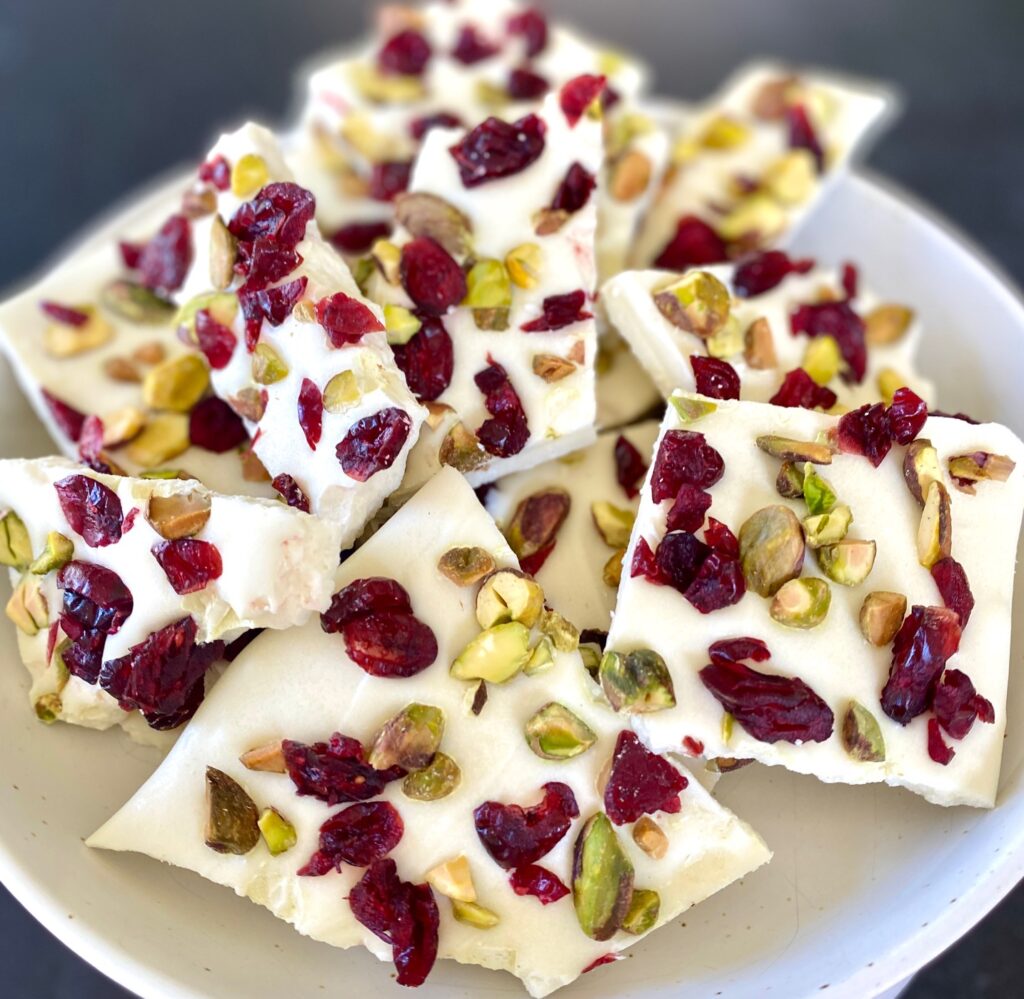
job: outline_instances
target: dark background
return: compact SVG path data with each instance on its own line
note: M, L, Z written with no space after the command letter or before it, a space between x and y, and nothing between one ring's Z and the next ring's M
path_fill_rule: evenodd
M65 241L116 200L178 163L197 162L220 126L238 123L247 113L277 124L295 106L294 72L303 59L361 33L374 4L347 0L0 0L0 290L35 271ZM1024 284L1024 2L1020 0L856 0L703 0L548 0L548 10L650 60L660 93L692 99L707 93L741 61L763 53L891 80L903 91L905 115L869 157L870 166L902 183L955 222ZM905 999L982 999L1020 995L1024 948L1024 888L1020 888L947 954L917 976ZM67 951L0 888L0 995L38 999L94 999L127 995Z

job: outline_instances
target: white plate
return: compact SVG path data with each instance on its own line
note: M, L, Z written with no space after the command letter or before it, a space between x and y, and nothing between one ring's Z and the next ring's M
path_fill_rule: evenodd
M626 960L585 977L560 996L811 997L828 984L829 995L860 999L896 985L955 940L988 911L1024 874L1024 736L1016 726L1024 715L1024 682L1010 684L1009 719L999 805L993 812L935 808L908 793L880 786L855 788L823 784L773 768L750 767L722 781L720 796L763 834L776 853L773 863L638 944ZM309 997L337 993L341 983L357 983L360 994L402 994L389 969L362 951L341 952L303 939L263 910L198 878L139 857L90 852L80 841L130 796L155 765L155 758L119 736L38 724L29 712L11 628L0 629L0 730L5 733L4 778L0 787L0 876L13 894L58 937L109 976L145 997ZM919 307L926 327L925 371L938 385L943 406L1024 429L1024 306L1005 281L929 214L863 176L843 178L797 246L827 262L858 260L873 288ZM52 448L4 369L0 374L0 454L42 454ZM513 978L446 963L436 965L422 997L521 995ZM1013 663L1024 656L1024 628L1013 643ZM1023 595L1019 586L1013 614L1021 620Z

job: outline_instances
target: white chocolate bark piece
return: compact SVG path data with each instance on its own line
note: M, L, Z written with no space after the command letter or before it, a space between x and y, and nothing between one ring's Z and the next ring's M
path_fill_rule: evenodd
M501 479L486 493L485 505L507 538L511 536L514 550L523 546L510 530L521 504L550 492L568 497L568 512L553 536L554 546L534 574L551 603L581 630L609 631L617 586L605 579L606 568L613 578L616 551L625 545L610 544L595 524L594 504L608 504L616 508L611 520L615 529L628 537L632 519L637 508L642 477L635 482L632 496L617 480L615 449L621 436L638 451L645 466L658 433L658 422L653 420L619 430L603 432L592 446L566 457ZM525 551L551 543L539 537ZM529 555L522 560L529 566Z
M691 359L713 353L733 366L740 379L741 398L765 402L776 396L787 374L803 366L815 369L814 353L826 346L820 337L792 333L791 315L802 306L824 302L823 294L845 298L840 270L817 266L805 273L790 273L769 291L745 298L736 294L736 266L718 265L678 275L663 271L636 271L619 274L604 285L600 299L611 323L628 342L637 358L666 400L676 388L694 392L696 385ZM839 405L852 408L891 395L893 388L906 384L928 401L935 399L933 386L917 372L916 357L922 330L908 304L881 301L861 273L850 307L867 324L865 373L859 382L845 376L849 370L839 352L816 362L820 370L816 379L835 394ZM654 302L657 294L689 285L701 273L710 274L723 284L731 295L730 320L709 341L671 321ZM889 342L874 342L874 319L880 306L892 313L894 307L905 316L904 328ZM771 348L766 358L751 352L751 327L760 319L766 320Z
M0 507L5 517L0 529L4 565L8 563L14 593L7 614L16 624L21 656L32 677L31 700L42 717L103 729L119 723L141 742L154 738L138 711L124 711L105 689L76 670L68 677L63 653L66 636L61 619L64 595L58 585L61 565L72 559L115 572L131 595L131 609L118 628L100 644L103 663L124 656L156 632L188 616L195 622L195 644L232 640L252 628L287 628L300 625L330 602L330 579L337 563L340 528L269 500L218 495L191 481L129 478L103 475L61 458L0 460ZM114 542L100 545L84 523L82 535L71 526L55 485L76 478L82 486L94 481L117 497L121 511L110 516L120 523ZM215 548L220 572L212 571L204 585L175 587L153 549L164 544L170 556L188 560L196 542ZM48 540L62 547L45 562Z
M247 201L259 201L259 191L267 184L293 180L271 132L251 123L217 141L206 162L225 160L232 172L232 184L225 190L200 183L199 189L214 193L217 211L193 223L194 259L184 284L174 295L183 308L182 319L204 308L235 334L229 358L218 358L199 341L210 365L213 390L243 417L253 436L252 450L274 481L287 476L300 488L309 511L343 525L342 545L349 545L400 482L425 413L412 397L389 349L381 312L363 298L342 258L324 241L314 220L308 221L302 238L294 248L299 258L297 265L272 285L278 288L305 282L298 299L280 322L264 317L255 349L251 349L244 303L247 283L235 273L226 289L216 278L215 231L236 217ZM323 305L340 300L354 313L333 325L319 313ZM312 438L301 421L301 410L307 391L319 413ZM355 446L348 452L360 460L347 466L341 443L361 435L368 439L361 459Z
M449 899L435 892L440 919L438 956L519 975L530 995L543 996L576 978L594 959L623 950L638 938L619 932L602 942L583 934L570 896L542 907L536 898L513 894L506 872L487 853L474 828L473 810L485 800L534 804L544 783L560 780L571 787L582 815L540 863L570 884L573 845L583 820L603 807L595 785L622 723L595 699L577 653L557 652L545 673L488 685L488 700L477 717L468 708L466 682L450 678L447 665L479 631L470 589L460 588L438 573L438 558L454 546L479 545L501 566L515 567L515 557L465 482L451 469L442 471L338 570L337 586L370 576L395 577L410 594L413 612L436 636L439 651L435 663L409 679L374 678L348 660L341 635L324 633L315 622L286 636L262 635L225 674L162 766L129 802L88 840L93 847L142 853L194 871L265 906L306 935L342 948L361 944L386 961L392 949L355 919L345 898L365 871L347 865L322 877L297 877L295 872L317 849L319 825L339 811L312 797L299 797L287 774L249 771L237 759L247 750L284 737L311 743L337 730L367 743L382 724L414 702L438 707L445 715L440 747L461 769L461 781L448 797L416 802L403 794L401 779L387 785L381 797L401 813L405 833L390 855L402 880L419 884L434 867L461 856L467 859L477 903L498 917L497 925L485 930L455 920ZM655 887L662 899L658 924L671 922L686 908L770 859L762 840L691 780L678 813L653 816L668 838L667 852L658 861L639 850L626 826L615 826L620 844L635 868L635 886ZM297 845L274 858L261 842L245 855L218 854L204 845L204 768L218 767L239 782L260 807L275 807L295 828ZM598 742L574 759L558 762L534 756L523 737L523 722L547 701L558 701L585 719ZM407 557L411 536L420 548L416 560ZM289 683L277 682L287 668Z
M626 558L608 649L653 648L665 658L674 679L677 707L634 717L635 730L652 749L665 751L687 736L703 743L707 755L747 758L809 774L827 782L888 784L905 787L938 804L991 807L995 799L1004 731L1014 563L1024 497L1024 447L1009 429L993 424L973 425L955 418L929 417L919 435L934 445L938 467L926 462L951 498L952 555L966 573L976 603L946 669L963 671L993 707L994 724L977 719L960 741L941 733L956 755L944 766L929 756L929 728L938 725L930 705L901 725L883 708L882 695L894 657L891 638L904 619L898 596L905 597L909 622L915 607L946 609L936 580L920 560L917 536L923 511L905 482L903 465L908 448L895 444L877 469L861 454L835 453L830 463L813 466L854 516L846 538L876 542L874 565L859 585L841 585L808 545L800 578L826 582L831 600L823 621L803 629L780 623L774 598L760 596L767 565L780 574L783 560L764 561L769 549L753 544L741 551L748 586L739 602L703 615L672 586L651 583L644 572L631 576L632 561L643 542L656 552L665 534L671 498L654 504L650 472ZM708 490L713 501L707 515L725 523L743 542L742 526L758 511L781 504L802 519L809 514L804 500L783 498L775 486L781 463L754 443L762 434L816 443L837 429L837 418L801 409L786 409L749 402L711 402L679 392L669 406L655 454L669 431L699 432L724 461L724 476ZM824 741L762 741L736 719L726 724L722 705L700 679L713 642L744 637L762 640L772 655L767 662L747 662L757 672L803 680L835 716L831 733ZM958 489L949 471L950 458L979 451L1008 457L1016 466L1005 481L980 481L972 494ZM844 723L853 701L874 716L884 747L875 743L863 757L844 748ZM864 599L875 593L899 595L872 599L896 608L888 626L865 629L884 645L869 644L859 622ZM696 420L684 419L682 415L714 409ZM851 729L854 734L870 730L865 724ZM788 534L766 532L777 541Z
M602 430L630 425L658 409L663 403L662 396L628 345L615 333L608 332L600 338L596 383L597 411L597 427Z
M460 143L475 143L480 130L493 127L489 121L468 132L434 128L425 139L406 198L440 199L464 217L476 265L467 278L468 294L439 317L454 356L450 379L442 392L430 391L437 416L432 430L424 432L410 460L402 494L415 490L445 462L463 471L475 486L576 450L594 440L596 339L594 310L596 201L592 191L580 208L564 215L554 232L542 222L567 176L580 168L596 179L603 157L600 121L586 113L572 121L561 107L561 93L549 94L538 112L518 122L540 121L543 148L523 169L465 187L453 150ZM506 447L496 443L488 450L476 439L486 421L494 425L484 392L475 379L496 365L501 367L520 402L527 436ZM386 305L415 309L405 268L411 233L403 227L385 248L394 254L400 248L403 263L389 275L377 267L367 280L368 295ZM446 235L436 225L417 226L417 243ZM489 267L495 281L482 280L479 294L496 296L474 299L475 271ZM415 392L418 381L414 354L404 369ZM451 439L461 432L467 444L452 451ZM575 302L560 318L558 303ZM417 332L408 346L413 351L423 333ZM500 308L474 308L474 301ZM464 250L449 267L463 263ZM409 276L416 267L409 256Z
M824 195L829 178L842 171L882 124L893 104L891 94L875 84L760 62L741 69L699 112L673 148L674 169L655 205L634 248L633 266L655 265L676 233L678 221L691 215L710 226L723 240L729 255L788 240L811 213L816 202ZM791 140L791 121L804 113L814 138ZM807 149L814 142L820 149L820 170L814 154ZM663 266L680 266L665 260Z

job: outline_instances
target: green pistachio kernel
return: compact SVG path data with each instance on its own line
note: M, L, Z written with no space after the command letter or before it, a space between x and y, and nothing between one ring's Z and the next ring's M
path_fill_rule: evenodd
M575 714L564 706L555 702L549 702L536 712L527 722L524 730L527 742L533 752L541 758L551 760L564 760L573 758L583 753L593 745L597 737L591 728Z
M270 853L275 856L283 853L292 848L297 842L297 835L294 826L279 812L274 807L267 807L260 815L258 822L259 830Z
M48 533L45 547L38 557L34 560L29 568L32 573L39 575L44 575L63 566L73 558L74 550L74 544L69 538L56 531Z

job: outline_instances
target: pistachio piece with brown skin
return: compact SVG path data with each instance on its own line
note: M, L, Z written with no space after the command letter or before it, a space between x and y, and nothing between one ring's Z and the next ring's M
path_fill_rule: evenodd
M167 540L174 540L195 536L207 523L211 515L212 503L210 496L197 490L186 493L177 492L166 496L155 495L150 498L146 518L157 533Z
M630 906L622 925L623 931L633 935L643 935L655 927L660 911L660 896L657 891L650 889L634 889Z
M607 545L615 549L627 547L635 518L635 514L630 510L621 508L605 501L596 501L591 504L592 518L598 531Z
M441 464L448 465L463 473L471 472L484 466L490 461L490 456L482 447L476 436L462 422L458 422L449 429L443 440L439 450L439 460Z
M460 261L472 251L472 224L467 216L454 206L440 197L426 192L404 192L395 197L394 208L396 221L414 237L428 237L436 241L454 258Z
M763 435L756 438L756 443L758 448L768 454L783 461L806 462L820 465L831 464L834 452L827 444L816 442L795 440L777 435Z
M130 358L117 356L108 358L104 361L102 366L105 375L112 380L124 383L136 383L142 381L142 375L137 366Z
M461 780L461 770L452 758L439 750L428 766L410 773L403 780L402 791L405 796L417 801L430 801L439 800L451 794L458 786Z
M647 190L652 174L652 164L650 158L640 150L634 149L626 152L612 164L608 188L611 198L621 202L630 202L641 196Z
M531 220L533 224L535 234L542 237L556 233L565 225L569 218L569 213L564 209L541 208L534 213Z
M226 402L238 416L255 423L261 420L265 412L267 399L265 393L259 389L251 386L247 386L241 389L234 395L227 397Z
M504 533L511 547L519 559L528 558L547 546L553 541L571 509L571 497L567 491L559 487L551 487L538 491L523 499L518 505Z
M388 284L397 286L400 282L400 273L401 251L397 245L385 239L378 239L371 248L370 255L378 270Z
M879 305L869 311L864 318L865 332L865 339L869 347L882 346L894 343L903 337L914 319L914 311L906 306L888 303Z
M5 609L6 615L24 635L34 636L47 627L49 622L47 601L42 591L42 581L37 575L25 575L15 587Z
M676 703L672 678L664 658L654 650L638 649L627 653L620 653L613 650L605 651L600 661L598 678L605 696L614 711L628 713L649 713L674 707Z
M751 758L738 758L721 756L710 759L706 764L705 768L708 772L720 774L726 774L743 768L754 762ZM726 715L727 719L733 716Z
M136 362L148 366L159 363L166 358L166 349L163 344L158 341L151 341L142 344L132 351L131 359Z
M378 770L386 770L393 766L398 766L406 770L416 770L428 765L439 748L444 729L444 713L436 706L412 703L386 722L374 737L367 758L370 765Z
M230 286L234 278L234 267L237 256L237 240L228 229L220 215L216 215L211 225L209 239L209 276L212 287L222 291Z
M539 757L550 760L566 760L581 755L595 743L597 736L585 722L563 705L550 701L529 718L524 728L525 739L531 750Z
M835 544L821 547L816 550L816 555L819 566L829 579L844 586L858 586L865 580L872 570L876 554L876 543L872 541L847 538Z
M579 925L585 934L595 940L607 940L622 927L632 902L634 877L634 868L622 846L611 822L603 812L597 812L584 823L576 839L574 850L572 887L574 905Z
M798 464L791 461L784 461L781 466L776 481L776 487L778 494L786 498L797 499L804 497L804 475Z
M572 361L554 354L535 354L532 359L532 369L534 374L549 383L560 381L576 371L576 366Z
M952 544L952 514L949 493L941 482L933 481L929 486L925 496L925 504L921 514L917 535L917 548L919 561L922 566L930 569L938 560L951 556Z
M669 288L654 294L654 302L660 313L673 325L702 339L707 339L724 327L730 316L731 297L727 288L718 278L706 271L696 271L688 274L680 281Z
M968 494L974 495L976 483L986 481L1005 482L1015 468L1015 463L1009 457L982 451L952 456L948 459L949 473L956 488Z
M770 322L764 317L759 317L750 324L744 334L744 359L751 368L758 370L774 369L778 364Z
M469 547L457 547L450 549L441 556L438 562L438 570L449 580L459 586L469 586L479 581L495 570L495 560L489 552L478 546Z
M911 493L919 504L924 505L929 486L932 482L941 480L941 473L937 452L928 439L920 438L911 442L904 453L903 466L904 479Z
M282 774L287 771L281 739L244 752L238 759L247 769L256 771L278 773Z
M815 628L825 620L829 610L831 599L831 589L826 581L816 577L803 577L788 581L776 593L770 606L770 616L777 622L787 627L806 630Z
M877 720L871 712L858 702L852 700L842 722L841 737L845 750L852 758L865 762L884 762L886 756L884 738Z
M784 117L790 104L790 95L799 84L798 78L792 75L778 76L763 82L755 93L751 105L751 111L756 117L766 121L775 121Z
M477 595L475 608L477 620L484 629L514 620L531 629L537 622L544 607L544 596L542 588L532 577L518 569L505 568L494 571L486 577Z
M100 295L101 305L116 315L133 323L147 325L161 325L170 322L177 311L175 305L137 282L121 279L116 279L105 286Z
M647 815L642 815L633 826L632 835L634 841L644 853L656 860L664 857L667 852L669 844L668 837L656 821Z
M772 505L757 511L742 524L739 534L740 560L746 586L763 597L774 596L784 583L799 576L803 565L805 550L805 540L800 522L790 508L780 505Z
M871 644L877 647L882 647L891 643L899 630L906 614L907 598L901 594L889 591L873 591L865 597L859 612L859 625L864 638Z
M204 836L206 845L217 852L244 855L254 848L260 839L259 811L252 799L234 779L216 768L208 766L206 770L206 799L207 815Z

